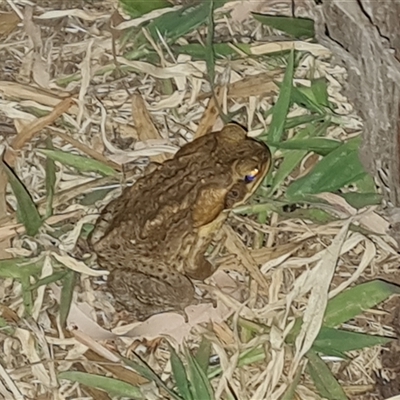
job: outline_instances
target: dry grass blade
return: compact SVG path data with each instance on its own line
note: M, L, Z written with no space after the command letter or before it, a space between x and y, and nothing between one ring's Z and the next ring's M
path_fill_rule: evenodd
M249 273L252 278L265 290L268 290L269 284L264 275L259 270L255 261L250 254L248 250L238 238L235 232L228 226L224 226L223 230L227 237L225 244L227 250L235 254L240 261Z
M333 277L340 253L340 251L347 236L349 226L351 221L349 220L343 227L336 237L331 245L325 250L326 255L313 270L311 274L303 274L304 280L300 278L297 282L298 288L308 288L310 291L310 296L308 304L303 317L303 324L300 332L296 340L296 352L292 366L292 373L295 372L300 361L303 356L311 347L320 330L328 301L328 291Z
M270 96L278 93L278 86L272 81L282 75L282 70L277 69L272 71L246 77L238 81L229 84L227 90L227 97L231 99L254 96ZM207 92L199 95L197 100L203 100L212 96L212 92Z
M17 26L20 21L21 21L18 15L14 12L9 12L7 13L0 13L0 38L2 35L6 36L10 34Z
M50 129L51 132L56 135L65 140L65 142L69 143L77 149L83 153L87 155L93 159L98 161L118 171L122 170L121 169L120 165L111 161L103 155L70 136L56 129Z
M152 120L141 93L137 93L132 96L132 117L135 123L136 128L138 133L139 140L144 142L149 139L160 139L161 137ZM161 162L165 161L169 157L165 154L161 154L152 158L156 162Z
M14 236L24 234L25 232L25 227L21 223L12 222L7 224L0 226L0 241L3 240L14 237ZM63 221L68 220L82 216L82 210L77 210L79 211L74 211L67 213L55 215L46 220L46 224L51 225L56 225Z
M215 87L215 96L212 96L209 101L206 109L199 124L196 132L195 137L196 138L200 137L212 131L217 120L219 116L219 112L218 109L221 108L224 97L225 97L226 89L225 87ZM219 106L217 108L216 99L219 103Z
M15 138L12 143L12 147L16 150L21 149L27 142L32 140L34 136L38 134L42 129L51 124L64 113L68 111L70 107L74 104L73 98L68 98L57 104L57 106L47 116L40 118L31 125L24 128Z
M50 91L39 88L29 85L24 85L17 82L0 81L0 92L5 96L9 98L16 99L21 101L28 100L34 101L42 105L49 107L55 107L59 104L61 100L70 97L70 93L60 92L58 91L57 95ZM76 106L72 105L70 109L71 112L76 114L77 110Z
M16 385L13 380L1 364L0 365L0 375L2 379L2 380L7 386L7 388L4 387L2 382L0 382L0 388L1 392L0 392L4 397L5 400L22 399L23 397L22 393L20 391ZM13 396L13 398L10 393L10 392L10 390Z

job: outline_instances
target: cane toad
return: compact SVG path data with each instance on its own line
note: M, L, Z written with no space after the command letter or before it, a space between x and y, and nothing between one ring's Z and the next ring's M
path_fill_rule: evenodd
M246 136L246 132L238 125L228 124L220 132L207 134L183 146L173 157L142 177L132 186L125 189L121 196L110 202L101 213L89 241L91 247L97 255L98 265L110 271L107 284L117 303L137 320L143 320L154 314L173 310L181 312L194 301L194 287L190 279L204 280L214 272L214 268L204 255L214 236L227 217L229 210L247 200L260 184L271 164L270 151L265 144Z

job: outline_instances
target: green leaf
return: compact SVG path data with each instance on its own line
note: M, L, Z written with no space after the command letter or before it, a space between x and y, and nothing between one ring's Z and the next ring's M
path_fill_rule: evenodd
M344 353L350 351L358 350L377 345L384 345L390 342L392 339L384 337L346 331L323 326L313 344L313 350L320 352L326 355L336 355L339 353Z
M159 9L170 7L173 5L166 0L120 0L120 2L125 12L133 18L136 18L146 14L154 10Z
M144 398L139 388L123 381L117 379L91 374L82 372L74 371L67 371L65 372L61 372L58 376L59 379L64 379L82 384L91 387L103 390L113 396L120 396L127 397L140 400Z
M195 357L194 358L187 348L185 352L188 365L188 372L189 378L191 385L192 395L194 399L210 400L214 399L212 387L206 375L198 363Z
M17 212L18 218L25 228L26 232L29 236L35 236L39 230L43 222L35 205L30 195L22 183L14 173L10 167L1 159L0 163L6 174L12 189L17 200L18 207Z
M3 335L12 336L15 334L16 328L9 325L9 323L4 318L0 317L0 331L1 331Z
M38 260L36 263L31 260L23 258L16 258L14 259L10 259L0 260L0 277L3 278L20 279L24 277L29 277L41 274L43 264L43 260Z
M300 164L302 160L307 154L308 150L297 150L292 151L286 151L283 156L284 158L274 176L273 181L270 188L269 193L274 193L275 191L284 181L296 167ZM310 125L300 131L295 137L298 141L308 136L317 136L325 134L330 122L329 120L328 120L318 126Z
M48 157L46 160L45 168L46 176L45 180L46 188L46 210L45 219L53 215L53 201L55 190L56 177L55 164L53 160ZM51 137L47 137L46 142L48 149L52 150L53 148Z
M25 313L30 316L32 314L33 306L33 300L32 291L28 290L30 289L30 281L29 276L23 275L20 279L21 285L23 302L24 306Z
M305 150L308 152L314 152L320 155L324 156L328 154L342 145L344 143L339 141L325 138L315 138L299 139L297 134L296 137L292 139L283 142L277 143L267 143L268 145L273 146L277 148L291 150Z
M357 189L358 192L364 194L377 193L377 190L374 179L369 175L365 175L364 177L354 182L353 184Z
M322 115L326 115L326 110L323 105L320 104L316 101L315 96L311 88L301 86L293 87L292 90L291 101L297 104L302 107L303 107L312 112Z
M294 72L294 50L291 50L285 74L283 80L282 84L280 86L280 92L276 103L274 107L274 111L267 135L268 141L273 142L280 142L284 131L285 123L289 109L292 89L293 76Z
M146 26L155 41L159 41L159 34L165 39L167 43L174 43L176 40L193 31L206 22L209 16L209 2L202 2L194 6L185 7L164 14L154 19L154 20ZM215 8L223 5L228 0L214 0ZM143 37L139 37L137 41L138 45L145 43ZM125 56L129 59L129 53Z
M194 400L190 391L189 382L186 372L186 370L181 360L172 346L169 346L170 352L170 359L172 371L174 378L178 391L182 397L186 400Z
M60 308L59 312L60 318L60 325L64 328L70 309L77 276L76 272L68 269L66 274L62 280L62 287L60 303Z
M307 150L303 151L287 151L283 153L283 159L278 168L274 176L268 192L269 194L273 194L280 186L284 181L291 173L300 163L303 158L307 155L308 151ZM300 131L295 137L299 139L309 135L311 131L314 127L310 125Z
M325 157L314 167L310 173L292 183L288 188L286 194L290 199L300 198L305 195L310 194L315 194L323 192L334 192L342 187L359 179L366 174L358 156L358 141L352 140L340 146Z
M382 196L381 194L373 193L364 193L351 192L347 193L342 193L341 196L353 207L359 209L368 206L373 205L377 205L381 204L382 200Z
M325 118L325 116L317 115L313 114L315 115L302 115L293 117L286 119L284 130L292 129L293 128L310 123L315 122L323 122Z
M160 378L140 357L133 353L134 361L124 357L120 357L121 361L125 364L130 367L142 376L150 381L154 382L161 388L167 392L173 399L178 400L183 400L180 396L168 387Z
M313 80L311 85L311 89L315 103L323 106L328 107L330 106L328 98L327 83L327 81L325 77Z
M238 363L238 367L242 367L248 365L255 364L255 363L264 361L267 357L264 346L260 345L246 350L240 354ZM221 366L216 366L214 367L210 367L207 377L211 379L221 374L222 370Z
M396 285L380 280L375 280L373 281L357 285L339 294L329 301L326 309L323 326L328 327L334 327L352 319L385 300L393 294L400 294L400 286Z
M29 289L32 291L35 290L41 286L48 285L57 281L61 280L67 275L68 271L63 270L63 271L54 272L54 273L43 278L38 280L35 284L31 285Z
M81 172L95 172L103 175L110 176L115 175L116 171L112 168L106 165L101 162L85 157L58 150L40 149L39 152L45 155L53 160L74 168Z
M310 220L313 222L321 224L326 224L338 220L326 211L312 208L307 209L298 209L294 211L290 212L285 212L278 210L277 211L278 214L286 219L293 219Z
M256 13L252 13L255 19L263 24L268 26L272 28L286 33L297 38L312 38L315 36L314 27L314 21L310 19L304 18L297 18L282 16L274 16Z
M298 368L297 370L294 378L286 390L284 394L280 399L281 400L292 400L296 397L295 396L296 389L299 383L302 376L302 368Z
M209 0L209 12L208 17L206 45L207 50L206 51L206 60L205 58L206 63L207 71L211 87L214 88L215 78L215 55L213 47L214 33L214 22L213 18L214 10L214 0Z
M22 289L22 296L25 312L27 315L31 315L33 307L33 302L32 291L30 283L32 275L36 278L40 275L43 264L43 258L33 262L31 259L18 258L16 259L12 259L0 260L0 278L11 278L20 281Z
M308 362L307 367L307 371L311 377L320 396L327 399L332 400L346 400L348 399L344 391L333 375L332 373L324 361L311 349L306 355Z
M207 374L207 371L209 366L209 362L211 351L211 343L207 338L203 336L199 347L196 353L195 357L201 369Z

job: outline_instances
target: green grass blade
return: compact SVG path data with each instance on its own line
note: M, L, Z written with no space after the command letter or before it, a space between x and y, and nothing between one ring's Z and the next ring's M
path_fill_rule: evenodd
M393 339L379 336L341 330L336 329L323 326L320 331L313 345L313 349L326 355L335 355L338 353L344 353L350 351L358 350L377 345L384 345L390 342Z
M53 215L53 201L55 190L56 176L55 163L51 158L47 157L46 160L45 167L46 179L45 177L46 193L46 208L45 219ZM49 136L46 141L47 147L50 151L53 149L52 141Z
M60 320L60 326L65 327L66 322L70 309L77 276L76 272L72 271L73 270L68 270L66 274L62 280L62 286L60 302L60 308L59 312Z
M53 160L74 168L81 172L96 172L103 175L107 176L111 176L116 174L115 170L107 165L106 165L101 162L85 157L58 150L40 149L39 152L45 155Z
M28 235L32 236L36 235L41 226L43 222L35 205L30 195L22 183L9 166L1 159L0 163L6 174L14 194L17 200L18 207L17 212L18 218L25 228Z
M259 346L246 350L240 354L238 362L238 367L241 367L263 361L267 358L265 350L263 346ZM217 366L213 367L210 367L207 375L209 380L221 374L222 370L221 366Z
M278 188L296 167L300 164L304 157L308 154L309 150L293 150L291 151L285 151L283 156L284 158L274 176L273 181L270 188L269 193L274 193ZM299 141L304 138L308 136L317 136L325 134L330 123L328 119L322 124L316 127L313 125L309 125L305 128L300 131L295 137Z
M298 368L298 370L297 370L293 380L283 395L280 399L281 400L293 400L294 398L296 389L300 381L302 374L302 368Z
M22 258L16 258L14 259L10 259L0 260L0 278L20 279L24 277L28 277L40 275L43 265L43 259L36 262L31 262L33 261L28 259Z
M214 400L213 390L208 378L198 363L195 357L193 357L189 350L186 349L185 353L188 364L188 374L191 385L192 395L194 399L209 400Z
M166 0L150 0L152 1L144 0L119 0L125 12L133 18L136 18L146 14L154 10L159 9L170 7L173 5Z
M311 89L315 103L319 105L321 105L325 107L330 107L329 101L328 99L327 82L326 78L320 78L313 80L313 81L311 85Z
M172 11L164 14L159 17L154 19L147 27L154 40L158 41L160 35L169 43L173 43L178 39L196 29L207 21L209 14L209 2L202 2L194 6L184 7L178 10ZM220 7L228 0L214 0L214 7ZM142 39L138 39L138 44L143 43Z
M211 87L213 88L215 83L215 55L213 46L214 34L214 21L213 17L214 11L214 0L210 0L209 3L208 24L207 27L208 28L206 42L206 58L205 58L208 76Z
M39 280L34 284L30 286L30 290L35 290L40 287L45 285L49 285L50 284L58 281L61 280L67 275L68 271L63 270L63 271L56 272Z
M297 38L312 38L315 36L314 25L314 21L310 19L304 18L297 18L282 16L273 16L255 13L252 13L253 17L257 20L263 24L268 26L272 28L286 33Z
M343 142L336 140L324 138L313 138L299 139L297 134L296 137L292 139L283 142L277 143L266 143L279 149L294 150L305 150L308 152L314 152L320 155L325 156L342 145Z
M184 367L183 363L172 346L169 346L171 358L170 359L171 364L172 372L178 391L184 400L194 400L190 391L190 384L187 376L185 367Z
M381 194L375 193L364 193L350 192L348 193L342 193L341 196L353 207L359 209L366 207L366 206L377 205L381 204L383 198Z
M25 275L23 275L20 280L21 284L23 302L25 311L26 314L30 316L32 314L33 306L33 300L32 291L28 289L30 289L30 280L29 276Z
M209 365L209 361L211 353L211 347L212 349L211 343L207 338L203 336L199 347L196 353L195 357L198 364L203 371L207 374L208 369Z
M139 388L128 383L117 379L96 375L83 372L73 371L68 371L64 372L61 372L58 376L59 379L64 379L82 384L91 387L103 390L113 396L119 396L128 397L134 399L142 400L144 398Z
M300 164L302 159L307 155L308 151L306 150L293 150L284 152L283 156L283 160L280 164L274 176L270 187L269 194L273 194L280 186L296 167ZM310 134L312 127L313 126L309 126L302 130L296 135L299 139Z
M344 391L333 375L332 373L326 364L314 351L310 350L306 356L308 360L307 371L311 377L319 394L324 398L331 400L346 400L348 399Z
M292 87L292 94L291 101L297 104L302 107L303 107L312 112L322 115L326 115L326 110L324 106L318 103L315 99L314 94L311 88L307 88L302 86Z
M310 123L324 122L325 116L317 115L299 115L301 116L292 117L286 120L284 129L286 130Z
M134 355L135 360L131 360L124 357L120 357L121 361L125 364L133 369L142 376L150 381L154 382L161 388L167 392L173 399L178 400L185 400L180 397L177 393L169 388L151 368L142 360L136 355Z
M374 180L371 175L367 175L362 178L354 182L354 184L357 188L359 193L377 193L377 188Z
M274 111L269 129L267 135L268 141L273 142L280 142L284 131L285 123L289 109L291 98L292 86L294 70L294 49L290 53L286 70L283 80L282 84L280 86L280 92L276 103L274 107Z
M308 194L315 194L323 192L333 192L363 177L366 173L358 157L358 149L359 145L358 140L352 140L340 146L325 157L314 167L310 173L292 183L287 189L286 195L292 199L299 198Z
M323 326L327 327L335 327L361 314L365 311L375 306L394 294L400 294L400 286L380 280L376 280L358 285L344 291L333 298L329 301L326 309Z
M325 224L338 220L326 211L317 209L310 208L308 209L298 209L294 211L290 212L285 212L281 210L275 210L278 214L286 219L293 219L310 220L313 222L320 224Z
M12 336L15 334L16 328L12 326L11 327L5 318L0 317L0 331L1 331L3 335Z

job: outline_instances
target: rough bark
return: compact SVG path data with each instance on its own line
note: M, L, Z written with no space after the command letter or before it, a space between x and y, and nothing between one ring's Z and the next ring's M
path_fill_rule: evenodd
M400 0L322 0L313 3L310 9L313 11L317 36L317 40L332 51L337 61L343 63L348 72L348 82L347 95L364 122L363 143L360 152L360 158L367 170L378 180L383 192L387 214L391 223L393 235L400 244L400 166L399 154L400 128L399 121L400 103Z

